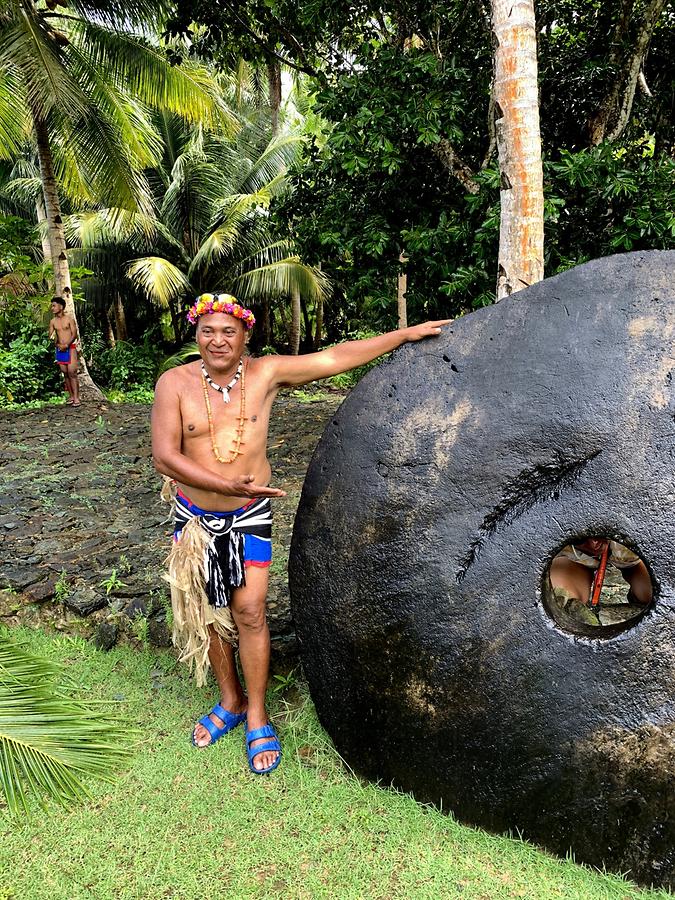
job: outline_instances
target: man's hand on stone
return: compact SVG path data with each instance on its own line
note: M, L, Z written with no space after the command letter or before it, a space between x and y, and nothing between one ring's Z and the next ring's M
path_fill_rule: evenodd
M255 484L255 476L251 475L247 475L234 479L229 482L231 488L227 493L233 496L244 496L253 498L260 497L280 498L286 496L286 492L280 489Z
M450 319L427 322L404 329L404 333L406 340L411 342L420 340L431 336L435 336L441 334L441 327L449 324L454 320Z

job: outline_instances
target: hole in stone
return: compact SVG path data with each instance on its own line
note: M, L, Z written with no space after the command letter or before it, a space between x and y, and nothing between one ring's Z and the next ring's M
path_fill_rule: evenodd
M455 364L451 364L451 370L457 373L459 373L459 370Z
M612 637L636 625L652 605L655 593L654 584L646 564L634 550L608 537L591 534L575 538L555 553L544 574L542 596L544 609L561 629L571 634L595 638Z

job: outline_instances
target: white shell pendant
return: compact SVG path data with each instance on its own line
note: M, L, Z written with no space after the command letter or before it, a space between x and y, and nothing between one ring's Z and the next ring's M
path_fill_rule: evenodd
M226 403L230 403L230 399L229 390L225 389L224 388L222 392L223 398L223 402Z

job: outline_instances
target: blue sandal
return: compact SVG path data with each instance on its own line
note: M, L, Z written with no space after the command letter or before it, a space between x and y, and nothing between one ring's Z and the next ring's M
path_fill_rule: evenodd
M281 746L275 731L272 725L269 723L259 728L252 730L246 732L246 744L249 768L255 774L266 774L272 772L279 764L281 760ZM279 754L276 760L269 766L263 769L258 769L254 767L253 760L257 755L268 751L277 751ZM251 743L263 738L270 738L272 739L261 745L252 748Z
M207 745L200 746L196 743L194 729L192 736L192 744L200 749L205 749L211 746L221 738L242 723L246 718L247 713L235 714L224 709L220 704L216 704L211 712L219 718L224 723L222 728L217 726L210 718L208 713L198 721L209 733L211 737L211 741Z

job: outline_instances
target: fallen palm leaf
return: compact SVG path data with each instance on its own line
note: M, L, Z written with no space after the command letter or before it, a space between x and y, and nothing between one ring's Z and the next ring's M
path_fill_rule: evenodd
M110 781L112 768L128 758L132 749L122 740L130 737L131 731L110 714L110 704L83 702L71 697L60 684L62 669L47 660L33 656L0 631L0 788L10 813L14 815L28 811L28 795L35 794L42 804L46 796L64 805L89 796L81 778L90 777Z

